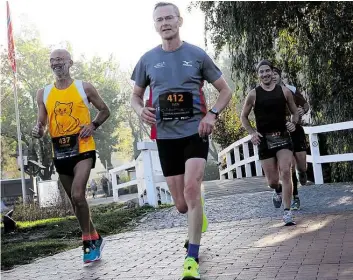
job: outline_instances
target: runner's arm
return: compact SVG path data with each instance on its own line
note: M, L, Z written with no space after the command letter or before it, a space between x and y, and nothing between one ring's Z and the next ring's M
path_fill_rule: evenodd
M39 89L41 90L38 90L36 97L38 107L38 111L37 124L41 124L43 128L45 128L47 123L47 113L45 105L43 101L44 89Z
M300 106L304 109L304 113L307 113L308 112L310 108L308 103L307 101L298 89L297 90L295 94L296 97L300 104L298 105Z
M248 94L244 103L243 108L241 114L241 119L242 125L247 131L250 135L256 132L256 131L251 125L248 117L254 105L256 97L255 90L251 90Z
M299 120L299 116L298 109L296 105L291 91L287 88L282 86L282 89L286 99L288 106L289 109L291 113L291 122L295 124L297 124Z
M220 113L228 104L231 98L232 92L224 78L222 76L211 84L217 89L219 93L219 97L218 97L216 102L214 106L212 107L214 108Z
M98 126L100 126L107 120L110 115L110 111L108 107L103 100L94 86L90 83L85 82L83 83L84 91L86 92L89 102L91 102L98 111L99 111L92 123L94 122L98 124Z
M135 84L133 90L133 92L131 100L131 105L135 111L138 115L139 116L141 115L141 111L142 111L144 107L143 100L145 89L145 88L140 87Z
M32 136L36 138L40 138L43 137L46 132L47 118L47 113L45 105L43 100L44 90L45 89L41 89L39 90L38 91L36 97L38 107L38 111L37 122L35 126L32 130Z

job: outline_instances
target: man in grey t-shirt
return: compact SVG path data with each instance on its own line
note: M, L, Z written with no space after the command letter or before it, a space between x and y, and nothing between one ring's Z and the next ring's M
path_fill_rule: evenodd
M187 256L185 260L182 279L200 279L198 260L201 232L206 230L208 223L202 208L201 185L208 153L208 137L212 132L218 115L227 105L231 97L231 92L220 71L209 56L203 50L180 39L179 30L183 22L178 7L170 3L157 3L153 15L156 30L162 38L162 44L144 54L136 65L132 75L135 84L131 103L133 108L145 123L157 126L157 143L162 169L175 204L179 212L188 214L189 242ZM213 85L220 93L216 104L208 112L202 87L205 80ZM148 85L152 92L151 107L143 107L143 95Z

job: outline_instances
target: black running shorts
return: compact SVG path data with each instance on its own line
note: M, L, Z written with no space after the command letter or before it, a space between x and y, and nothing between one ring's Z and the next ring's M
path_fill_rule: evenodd
M302 152L307 150L307 143L305 133L303 128L301 125L297 124L296 126L296 130L290 134L293 144L293 151L296 152Z
M261 133L263 137L260 137L261 141L258 147L258 152L260 161L261 160L263 160L276 157L277 152L283 149L293 150L293 146L289 133L285 131L286 132L262 133Z
M159 155L160 161L163 173L165 177L180 175L185 173L185 163L188 159L193 158L202 158L207 160L207 158L209 147L209 142L208 137L204 138L199 137L199 133L191 136L183 138L175 139L156 139Z
M58 160L54 159L54 165L58 174L72 176L74 176L74 169L77 163L81 161L86 159L91 158L93 159L92 166L92 170L95 166L96 160L96 151L89 151L80 154L76 156L70 158L60 159Z

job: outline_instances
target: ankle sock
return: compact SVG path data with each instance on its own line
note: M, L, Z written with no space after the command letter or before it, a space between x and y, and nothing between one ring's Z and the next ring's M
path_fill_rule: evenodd
M82 240L85 241L91 241L91 235L89 234L83 234L82 236Z
M195 244L191 244L189 243L188 251L187 253L187 257L191 257L195 259L195 260L198 259L199 255L199 249L200 245Z
M90 232L91 240L98 240L99 238L99 233L98 235L97 231L95 231L91 233Z

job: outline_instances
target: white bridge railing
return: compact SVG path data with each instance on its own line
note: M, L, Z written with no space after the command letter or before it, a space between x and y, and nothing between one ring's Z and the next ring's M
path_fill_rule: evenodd
M226 178L225 174L228 174L228 179L232 179L234 178L233 174L233 170L237 171L236 172L236 178L243 178L242 170L242 166L245 166L245 171L246 177L253 177L251 166L251 162L255 162L256 176L261 176L263 175L260 161L258 155L257 146L253 145L254 153L251 157L250 155L249 146L250 139L251 141L251 136L249 135L235 142L223 150L218 154L218 162L222 163L225 155L226 163L226 168L222 170L222 166L220 164L220 179L224 179ZM241 158L241 147L243 152L243 158ZM232 165L232 155L235 161Z
M225 179L227 174L229 179L233 179L234 169L237 178L243 178L242 169L245 169L245 177L252 177L253 169L250 164L253 163L254 165L256 176L261 176L263 175L260 161L259 160L257 146L250 144L253 149L253 153L250 157L249 143L251 139L251 136L246 136L227 147L218 154L218 162L222 163L225 156L225 169L220 164L220 179ZM309 139L311 155L307 155L307 162L312 162L315 184L323 184L322 163L328 163L349 161L353 161L353 153L340 154L320 156L319 146L318 133L326 133L343 130L353 129L353 121L349 121L345 122L309 127L304 127L305 133L309 135ZM234 159L234 163L232 163L232 159Z
M161 169L156 143L154 142L139 142L137 147L141 152L137 159L129 163L110 170L109 172L112 178L113 197L115 202L119 202L119 197L118 190L130 186L137 185L139 202L140 206L147 204L156 207L160 204L174 204L169 190ZM118 184L116 175L123 171L131 170L134 169L136 174L136 178L134 178L128 182Z
M137 185L138 189L138 196L140 205L148 204L155 207L162 203L174 204L172 198L161 169L156 143L154 142L138 142L138 148L141 152L139 156L136 160L122 166L120 166L109 171L112 178L113 191L114 201L119 201L118 190L129 186ZM247 177L258 176L263 176L261 164L258 155L258 148L250 143L251 137L247 136L232 144L218 154L218 162L222 163L225 157L225 168L220 164L220 179L225 179L227 174L228 179L233 179L235 174L237 178ZM311 155L307 155L307 162L312 163L315 184L323 184L322 163L328 163L348 161L353 161L353 153L338 154L321 156L319 150L319 146L318 133L326 133L343 130L353 129L353 121L310 127L304 127L305 133L309 135L309 139ZM118 184L116 176L119 172L125 171L134 169L136 173L136 178L132 178L129 182Z

